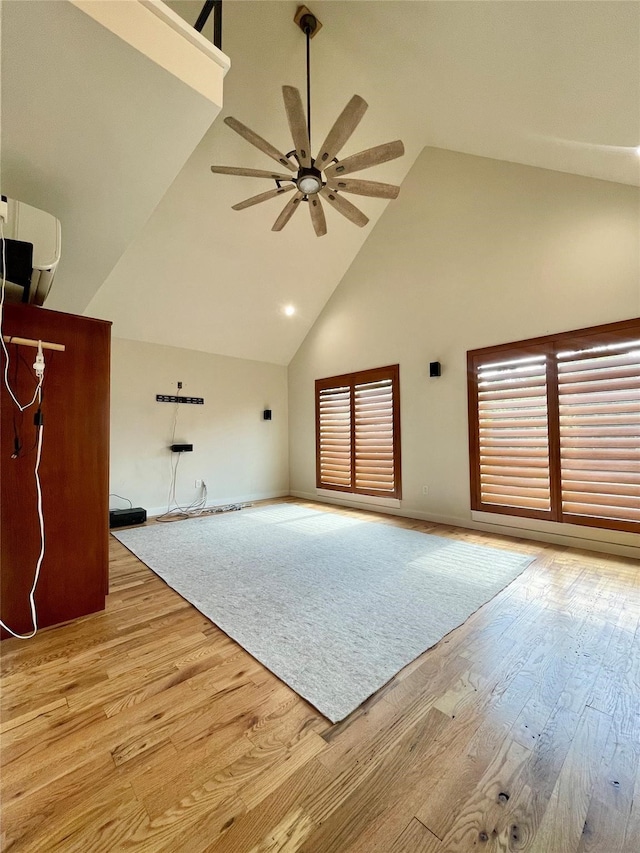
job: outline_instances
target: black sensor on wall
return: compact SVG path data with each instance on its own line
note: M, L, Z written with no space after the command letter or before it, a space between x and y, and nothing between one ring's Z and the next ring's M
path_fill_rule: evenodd
M171 452L178 453L189 452L193 452L193 444L172 444L170 447Z
M266 408L263 412L263 419L266 420L271 420L272 418L272 410Z
M429 377L441 377L441 365L439 361L429 363Z

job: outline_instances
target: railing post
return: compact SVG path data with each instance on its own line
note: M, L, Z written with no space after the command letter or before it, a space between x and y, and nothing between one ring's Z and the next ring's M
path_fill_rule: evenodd
M222 49L222 0L205 0L203 7L193 27L201 33L212 11L214 12L213 25L213 43L217 48Z
M222 48L222 0L214 0L214 45L221 50Z

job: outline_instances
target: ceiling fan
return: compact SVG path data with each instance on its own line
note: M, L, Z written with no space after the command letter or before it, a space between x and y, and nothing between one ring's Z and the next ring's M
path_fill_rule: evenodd
M392 199L397 197L400 188L396 185L345 177L355 172L398 158L404 154L404 144L398 140L373 147L341 160L337 160L337 155L352 135L367 109L367 104L358 94L352 97L334 124L315 157L311 156L310 66L310 40L322 26L316 17L302 5L297 11L294 20L306 35L307 105L306 121L301 95L297 88L283 85L283 97L294 149L285 154L233 117L224 118L225 123L241 136L288 170L290 174L272 171L226 166L211 166L211 172L239 176L268 178L275 181L275 188L251 197L232 206L233 210L241 210L294 190L295 194L285 206L272 227L273 232L282 230L303 201L308 203L312 223L317 237L328 233L321 198L327 202L350 221L361 227L367 224L369 218L341 194L346 193L372 197Z

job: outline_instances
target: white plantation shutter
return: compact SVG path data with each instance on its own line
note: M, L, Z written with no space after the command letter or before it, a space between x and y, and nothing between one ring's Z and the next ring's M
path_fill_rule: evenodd
M349 386L335 387L319 391L319 409L318 422L321 468L321 481L328 486L340 486L348 489L351 485L351 390Z
M399 498L401 494L399 411L399 367L395 365L316 381L317 471L317 486L354 493Z
M480 487L482 503L550 511L549 447L547 405L546 355L542 354L479 364L477 372L480 470Z
M355 434L355 481L357 489L393 493L395 489L394 458L393 393L391 378L374 382L364 383L355 385L354 396Z
M562 497L563 514L616 519L635 522L640 522L640 340L631 340L557 353Z
M640 533L640 319L638 319L468 352L469 434L472 509Z

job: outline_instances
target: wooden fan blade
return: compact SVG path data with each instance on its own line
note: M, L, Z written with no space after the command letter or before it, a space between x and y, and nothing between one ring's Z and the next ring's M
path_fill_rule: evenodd
M330 203L335 209L352 222L360 227L365 226L369 220L365 214L347 200L326 187L320 191L320 195Z
M298 192L287 204L283 209L272 227L271 231L281 231L293 215L300 204L304 193Z
M348 103L332 127L316 158L316 167L322 169L336 156L350 137L359 123L367 109L368 105L360 96L354 95Z
M379 182L345 178L338 176L327 180L329 180L330 187L338 191L371 197L394 199L398 196L400 190L400 186Z
M326 221L320 198L315 194L308 197L308 204L313 225L315 232L318 237L324 236L327 232Z
M292 181L291 175L289 175L261 170L238 167L222 166L211 166L211 171L215 173L238 176L242 176L263 178L267 178L275 180L281 180Z
M242 210L246 208L270 199L282 194L290 191L295 188L295 184L291 186L276 188L249 198L239 203L232 206L232 209L237 210Z
M224 119L224 122L236 132L253 145L291 171L296 172L297 168L286 156L257 134L233 117L229 116Z
M332 177L343 175L371 167L399 157L404 154L404 148L403 143L399 140L371 148L348 157L341 161L326 168L325 170L327 177Z
M289 86L283 86L283 95L289 126L300 164L302 166L307 168L311 166L310 144L305 114L300 93L297 88Z

